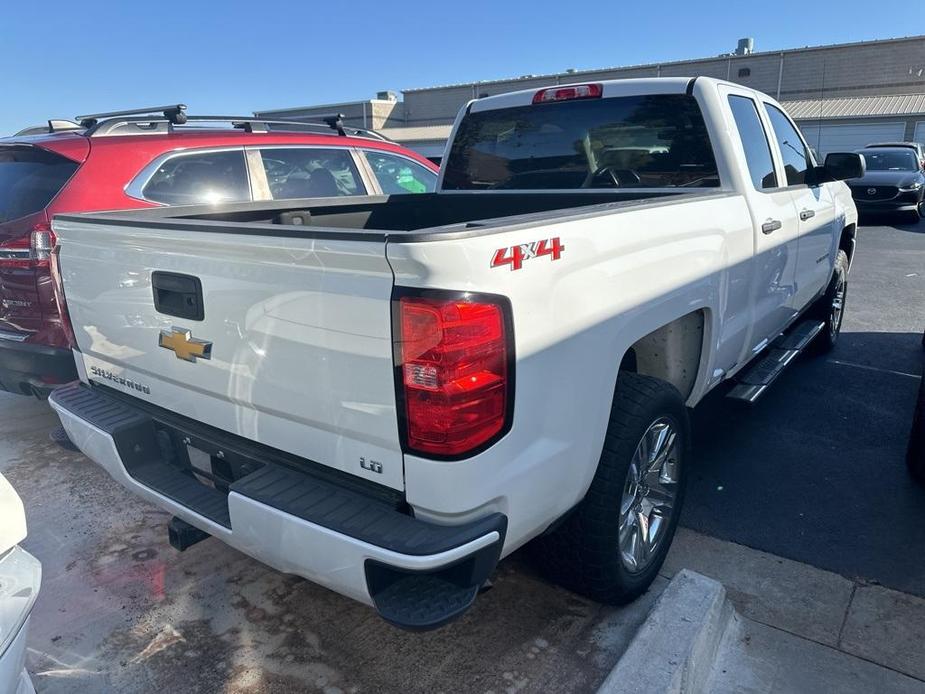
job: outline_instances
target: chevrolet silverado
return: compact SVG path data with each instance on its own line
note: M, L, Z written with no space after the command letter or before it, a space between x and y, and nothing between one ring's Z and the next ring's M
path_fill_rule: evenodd
M858 219L845 179L864 175L863 157L831 153L820 166L792 121L772 98L744 87L707 78L664 78L565 85L476 99L460 110L434 194L242 203L134 212L56 216L53 267L61 313L68 321L80 382L54 392L50 400L74 443L127 488L171 513L170 541L181 550L211 535L270 565L374 606L383 618L406 629L435 628L468 610L500 558L529 543L543 570L562 585L604 603L626 603L645 591L659 570L675 532L690 464L689 409L722 383L731 397L752 403L801 351L831 349L839 335Z

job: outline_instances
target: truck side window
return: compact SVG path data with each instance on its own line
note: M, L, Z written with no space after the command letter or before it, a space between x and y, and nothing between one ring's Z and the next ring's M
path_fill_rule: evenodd
M262 160L273 199L283 199L361 195L367 193L348 149L328 149L304 147L300 148L261 148Z
M766 104L768 114L771 121L775 136L782 155L787 179L787 185L795 185L804 184L807 169L809 165L810 158L802 139L796 129L784 113L777 108L770 104Z
M142 194L146 199L171 205L244 201L251 200L249 184L243 150L203 152L178 155L168 159L160 166L143 188Z
M395 194L435 192L437 178L435 173L408 158L379 151L366 150L364 154L383 192L388 195Z
M769 143L758 113L755 101L743 96L729 95L728 100L744 150L748 169L754 186L756 190L776 188L778 184Z

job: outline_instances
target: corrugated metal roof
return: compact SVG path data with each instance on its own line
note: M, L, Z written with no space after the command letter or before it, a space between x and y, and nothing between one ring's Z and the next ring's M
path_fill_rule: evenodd
M816 120L905 115L925 115L925 94L872 96L789 101L782 104L794 120Z
M423 141L429 141L446 140L449 136L453 125L431 125L425 126L393 128L379 129L378 132L387 137L398 142Z

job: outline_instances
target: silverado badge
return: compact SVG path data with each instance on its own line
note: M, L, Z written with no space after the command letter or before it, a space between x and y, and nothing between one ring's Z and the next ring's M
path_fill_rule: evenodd
M177 358L195 363L198 358L211 359L212 342L192 338L190 330L174 327L169 331L160 331L158 342L159 346L174 352Z

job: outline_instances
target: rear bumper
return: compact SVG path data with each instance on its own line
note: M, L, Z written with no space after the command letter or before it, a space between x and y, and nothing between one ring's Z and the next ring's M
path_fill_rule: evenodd
M0 389L19 394L45 397L60 384L78 379L73 353L70 349L33 344L0 337Z
M460 526L442 526L412 518L401 506L367 488L369 483L343 479L343 474L319 471L307 460L303 467L276 459L271 450L261 450L229 434L177 422L177 417L148 406L135 406L96 387L79 384L56 390L49 398L71 440L122 485L161 508L280 571L299 575L354 599L374 606L382 617L403 629L433 629L461 615L473 602L478 591L498 563L507 524L506 516L496 513ZM221 491L197 481L185 466L164 448L173 440L187 442L224 460L237 460L252 470Z

